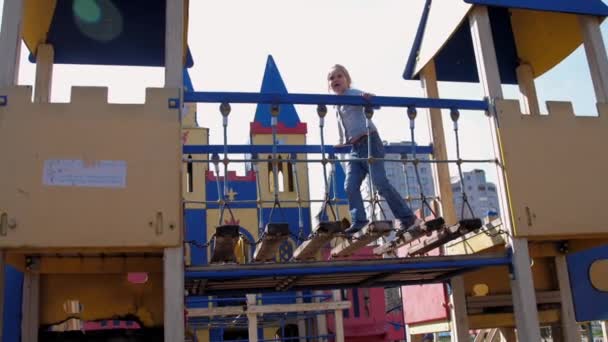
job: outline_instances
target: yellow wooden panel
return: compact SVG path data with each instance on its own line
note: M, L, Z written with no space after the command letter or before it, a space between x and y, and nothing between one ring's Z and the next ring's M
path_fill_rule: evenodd
M476 284L484 284L488 286L489 291L488 295L511 294L510 277L507 267L498 267L489 267L467 273L463 275L465 287L465 292L467 296L474 296L475 294L473 290ZM534 286L536 291L545 291L554 290L558 288L554 274L553 264L550 258L535 258L531 264Z
M271 185L272 179L269 172L273 168L266 163L259 163L259 171L261 195L264 201L274 201L274 194L271 189ZM308 164L300 162L296 163L298 175L299 183L300 198L304 201L310 199L308 179ZM278 135L278 140L285 145L301 145L306 144L306 136L299 134L287 134L283 135ZM279 196L280 200L296 200L297 196L294 178L294 187L293 191L287 191L288 187L288 177L286 172L287 168L287 162L283 162L284 182L283 180L285 192L279 192ZM272 145L272 135L264 134L258 134L253 137L253 144L258 145ZM280 207L289 208L298 207L297 203L287 203L283 202ZM258 154L259 159L268 159L273 154ZM307 158L306 154L296 154L297 160L304 160ZM286 161L290 158L290 154L280 154L278 155ZM302 202L302 207L310 207L308 202ZM272 207L273 203L265 203L263 207Z
M191 172L188 172L188 163L184 162L182 167L183 187L184 198L186 201L203 202L206 197L206 178L205 173L208 169L208 163L196 162L191 163ZM209 132L207 128L199 128L191 127L182 129L182 141L183 145L208 145ZM198 155L183 155L184 160L190 158L196 160L208 160L208 155L196 154ZM189 209L203 208L206 206L202 203L190 203L186 202L185 207Z
M24 3L24 8L22 28L22 35L25 43L31 53L36 54L39 43L40 44L46 43L48 31L49 31L56 5L56 0L26 0Z
M534 11L519 9L511 9L511 22L519 58L532 66L534 76L538 77L555 66L572 53L582 42L582 38L579 26L577 15L573 14L539 11Z
M485 329L507 327L515 327L515 319L513 313L496 313L494 314L488 314L470 315L468 316L470 329ZM541 324L547 324L559 322L560 314L558 309L552 309L548 310L539 310L539 320Z
M604 207L606 191L608 187L603 180L608 172L608 153L604 152L608 144L608 113L600 106L602 114L598 117L575 117L571 103L565 102L547 102L549 115L536 116L522 115L518 101L497 101L496 106L500 128L500 135L510 197L516 235L529 238L560 239L567 237L578 238L604 235L608 235L608 211Z
M195 339L199 342L210 342L210 335L209 330L205 329L200 329L202 330L196 330L196 335L197 339Z
M67 319L70 315L65 312L64 303L68 300L78 300L84 308L79 318L87 320L110 319L132 314L138 317L147 327L163 325L163 278L162 273L150 273L148 281L143 284L133 284L128 282L126 274L71 275L42 275L40 283L40 324L53 324Z
M0 229L0 248L123 248L179 245L181 241L181 160L180 125L177 109L168 109L168 99L178 95L177 89L147 89L146 104L107 104L107 88L75 87L72 91L72 103L39 104L31 102L31 90L28 86L0 90L8 96L8 105L0 107L0 212L6 214L9 228ZM62 165L76 160L82 164L70 172L67 178ZM119 165L110 171L101 166L105 160Z
M589 270L589 277L592 285L599 291L608 292L608 259L604 259L602 260L598 260L593 263L592 264Z
M57 257L45 256L40 258L40 262L36 271L42 274L89 274L112 273L116 274L132 272L162 272L163 269L162 256L154 257L81 257Z
M453 242L446 245L446 249L445 251L447 255L475 254L497 246L505 246L505 234L497 234L497 229L493 229L486 234L485 232L467 234L466 238L456 240Z

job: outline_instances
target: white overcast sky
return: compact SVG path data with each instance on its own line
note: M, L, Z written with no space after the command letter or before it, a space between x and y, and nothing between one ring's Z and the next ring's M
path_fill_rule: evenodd
M424 0L319 0L297 1L273 0L227 0L217 1L191 0L188 42L195 62L190 72L196 89L200 91L259 91L267 56L272 53L290 93L327 93L326 74L329 67L336 63L344 64L350 70L355 87L380 95L395 96L422 96L421 88L418 81L405 81L401 77L419 20ZM159 87L163 85L163 70L159 68L141 68L57 65L54 70L52 101L69 102L70 87L74 85L108 86L110 102L143 102L145 87ZM596 115L593 92L583 50L579 48L570 58L537 81L540 101L551 100L573 101L578 113ZM463 113L462 128L463 158L482 158L491 157L487 120L482 113ZM384 108L377 113L374 120L384 140L393 141L409 140L408 126L404 110ZM247 143L249 123L253 118L254 106L235 105L230 118L229 142L235 144ZM211 143L221 143L221 121L216 105L198 105L198 119L202 126L211 128ZM482 95L479 85L441 83L440 96L448 98L480 99ZM301 120L309 123L308 143L319 143L317 120L314 106L297 107ZM27 50L23 47L19 84L33 84L35 66L26 61ZM421 143L428 143L428 129L425 120L419 120L416 139ZM451 125L446 117L446 136L452 158L454 153ZM335 124L329 124L326 141L334 143L336 134ZM506 97L517 98L515 87L506 87ZM311 193L320 195L318 182L311 182ZM495 179L495 175L489 172L489 179ZM482 165L470 165L467 170ZM602 32L607 35L605 24Z

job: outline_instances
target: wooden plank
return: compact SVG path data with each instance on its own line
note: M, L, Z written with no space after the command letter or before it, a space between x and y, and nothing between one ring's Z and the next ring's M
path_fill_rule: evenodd
M22 339L23 341L34 342L38 341L38 332L40 316L39 310L40 304L39 296L40 290L40 275L30 271L26 271L24 274L23 285L21 333Z
M214 246L210 260L211 263L219 263L236 262L236 257L234 251L239 238L239 225L222 225L217 227L214 236Z
M469 326L468 316L466 304L464 281L463 277L458 276L450 279L451 290L450 297L450 307L449 305L451 319L450 324L451 331L454 336L453 341L464 342L470 341Z
M326 316L324 313L320 313L315 316L316 327L317 329L317 335L321 336L325 336L328 335L327 321ZM322 301L321 297L319 296L326 294L322 291L313 291L313 294L317 297L313 298L316 303L321 303Z
M185 0L166 0L166 20L165 43L165 87L182 89L183 85L184 55L184 39L185 25L184 21L185 13Z
M256 247L254 254L254 260L260 262L275 261L276 255L282 243L286 241L289 235L289 225L286 223L270 223L266 225L261 241Z
M320 222L317 226L314 231L308 239L300 244L293 253L294 260L314 260L321 249L335 237L343 233L344 229L341 221L334 221L330 222Z
M53 65L54 59L54 50L52 45L48 44L39 44L36 55L36 71L34 91L34 102L39 103L46 103L50 102L52 86Z
M539 321L533 281L530 266L530 262L527 239L521 238L513 238L511 242L513 257L514 272L511 282L511 286L514 296L514 308L517 324L517 333L520 341L541 341ZM503 98L498 66L487 7L483 6L475 6L469 14L469 22L479 78L485 93L492 101ZM497 187L503 223L507 231L513 236L514 234L507 190L505 170L501 168L497 174ZM495 156L500 165L504 165L501 149L498 125L495 112L491 110L490 123Z
M561 328L563 339L566 342L580 341L581 337L575 317L574 306L572 299L571 287L568 270L566 258L564 255L559 255L554 258L557 278L558 281L561 306Z
M21 43L21 30L23 10L23 0L6 0L4 3L0 33L0 49L1 53L0 64L0 87L9 87L17 84Z
M320 222L315 229L309 238L309 239L300 244L294 252L293 255L294 260L302 261L303 260L314 260L321 249L335 237L343 233L344 229L340 221L333 221L331 222Z
M452 241L474 230L463 225L457 224L438 231L434 231L428 239L419 239L412 243L406 251L407 255L418 255L427 253L432 250Z
M520 93L520 98L523 104L524 111L531 115L540 115L539 103L538 100L537 93L534 81L533 71L531 65L526 63L524 63L519 65L516 69L516 74L518 82Z
M580 15L579 20L583 41L592 81L594 88L597 102L602 103L608 102L608 60L600 28L600 19L594 16Z
M457 217L454 204L448 163L437 163L433 168L436 184L435 188L439 190L437 195L440 199L441 207L441 216L449 223L457 222ZM428 110L433 144L433 159L438 160L447 160L448 158L442 114L440 109L434 108ZM432 59L423 69L421 73L421 77L424 94L427 98L439 98L439 92L436 73L435 63Z
M441 205L441 214L448 223L456 222L457 218L456 211L454 206L449 167L448 163L438 163L433 168L436 180L435 189L439 189L438 193ZM463 287L457 287L450 297L451 301L451 331L452 335L456 341L467 341L470 339L468 335L469 328L466 307L457 306L454 301L459 303L464 301L465 293ZM441 110L437 109L429 109L429 119L431 127L432 140L433 144L433 158L436 160L447 160L448 158ZM423 69L421 73L421 78L424 90L425 96L429 98L439 98L439 92L436 73L435 63L432 59ZM463 279L455 278L454 281L459 285ZM435 231L433 234L438 235Z
M418 233L414 234L408 231L398 231L395 235L394 239L374 249L374 254L378 255L382 255L387 253L391 253L402 246L406 245L424 237L428 234L431 234L435 231L444 227L445 222L442 217L436 219L430 220L424 223L420 228L421 229Z
M165 249L164 254L164 341L184 341L185 337L184 306L184 257L183 248L180 242L180 247ZM185 0L166 0L165 57L165 87L183 89L183 75L184 65L183 55L184 51L185 13ZM181 102L178 109L181 119ZM178 95L181 97L182 91ZM179 229L183 229L180 224Z
M258 340L257 316L257 314L249 310L248 310L247 314L248 322L248 336L250 342L257 342ZM256 306L256 298L255 294L247 294L247 306Z
M503 295L494 295L470 297L467 297L466 304L468 309L480 309L502 307L509 307L513 305L513 299L512 295L507 294ZM538 304L555 304L561 302L560 291L541 291L536 293Z
M241 306L213 307L209 308L196 308L188 309L188 317L200 317L223 316L229 316L245 314L258 314L279 313L302 312L324 311L349 309L352 304L348 301L335 301L331 302L306 303L286 304L269 304L263 305L249 304L245 307Z
M331 255L333 257L346 257L351 255L359 249L366 246L380 237L388 235L393 229L393 221L374 221L371 222L358 232L348 239L341 239L333 249L332 248Z
M305 318L301 317L300 312L298 312L297 324L298 328L298 333L300 337L298 342L307 342L307 340L304 336L308 336L307 326ZM296 302L299 304L303 303L303 292L300 291L296 293L297 299L296 297Z
M337 309L334 311L335 331L335 342L344 342L345 337L344 332L344 326L343 313L342 309ZM333 290L333 298L335 302L341 300L341 290Z
M318 252L327 244L334 238L334 234L326 233L314 233L310 238L310 239L303 242L297 247L293 254L294 260L302 261L303 260L314 260Z

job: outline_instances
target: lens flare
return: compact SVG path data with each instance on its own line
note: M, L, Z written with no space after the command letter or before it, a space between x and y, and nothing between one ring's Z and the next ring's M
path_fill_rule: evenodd
M73 12L75 16L80 20L86 23L95 23L100 21L101 17L101 9L96 0L75 0L73 3Z

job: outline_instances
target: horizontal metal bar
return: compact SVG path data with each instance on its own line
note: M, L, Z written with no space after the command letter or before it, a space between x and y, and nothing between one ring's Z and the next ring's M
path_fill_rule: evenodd
M473 110L488 111L488 102L483 100L439 99L408 97L376 96L366 99L361 96L339 95L311 94L290 94L268 93L234 92L184 92L184 102L197 103L227 103L298 104L316 105L320 104L331 105L354 105L369 106L430 108L449 109Z
M294 263L292 267L277 269L248 269L245 264L243 268L221 271L216 270L200 271L189 271L185 272L185 279L193 279L204 278L209 280L216 279L235 279L249 277L273 277L317 275L358 273L363 272L374 272L378 273L389 272L398 272L410 270L429 270L445 268L476 268L486 266L508 265L511 261L509 256L497 258L483 258L468 260L438 261L431 261L390 264L356 265L341 265L337 267L328 266L324 267L303 267L298 263Z
M273 145L227 145L226 147L223 145L185 145L183 148L183 154L223 154L226 148L227 153L232 154L273 153ZM316 154L322 154L321 145L276 145L276 153L287 153ZM412 146L404 145L385 145L385 153L409 154L413 154ZM351 146L337 147L330 145L323 146L325 154L343 154L350 153ZM433 154L433 149L431 145L424 146L416 146L416 154Z

